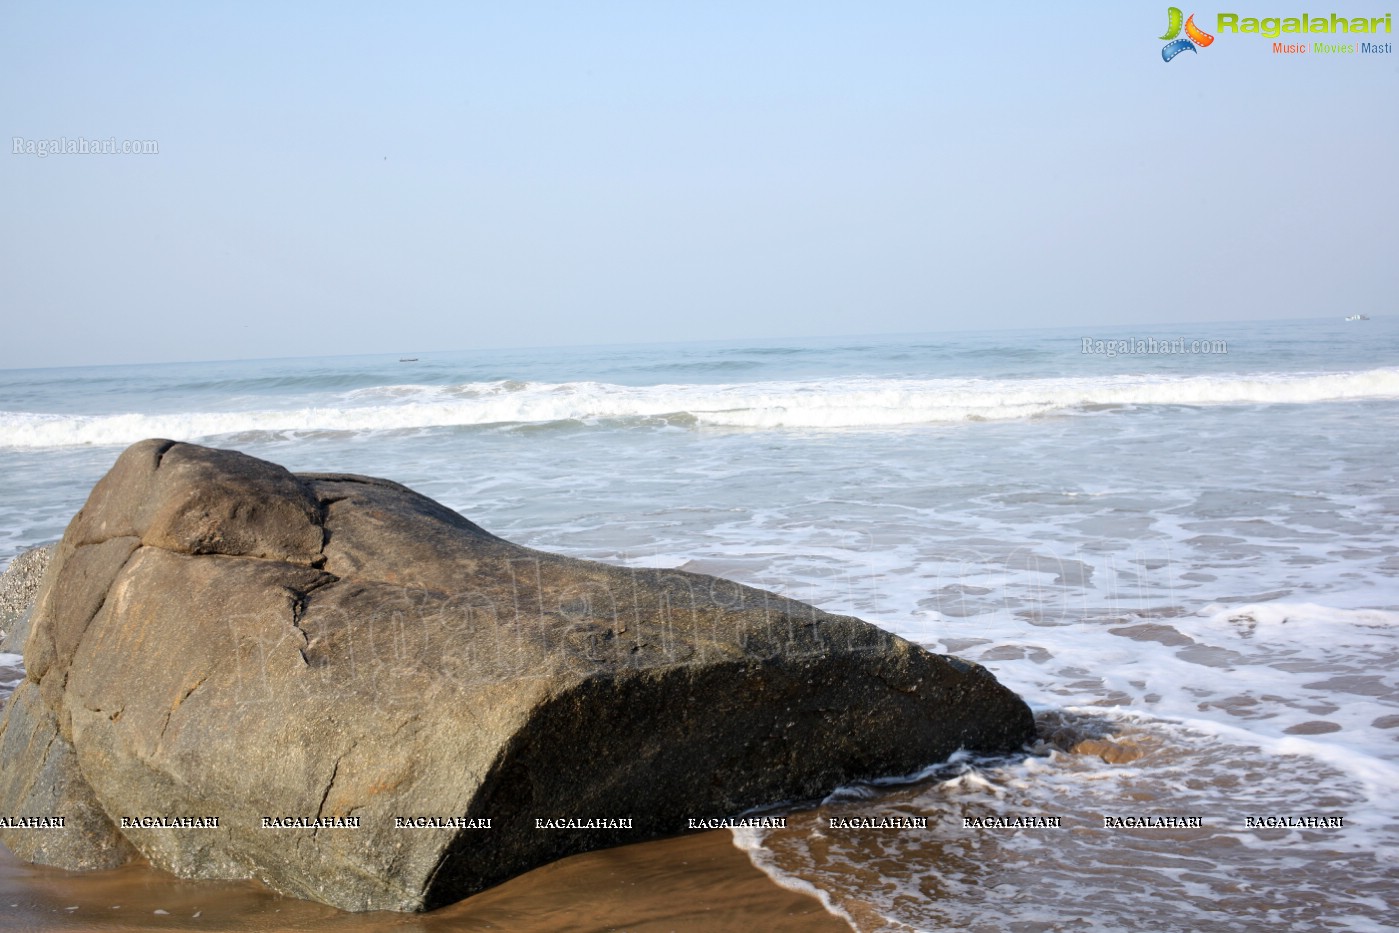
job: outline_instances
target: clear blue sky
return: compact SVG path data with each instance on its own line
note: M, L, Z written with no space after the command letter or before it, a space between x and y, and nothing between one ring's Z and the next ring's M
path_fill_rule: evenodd
M1221 35L1211 47L1162 62L1165 3L532 2L427 4L80 4L7 2L0 31L0 121L7 150L15 139L156 140L158 155L2 155L5 220L0 226L0 367L1007 327L1296 317L1399 312L1399 56L1274 55L1266 38ZM1280 0L1241 15L1317 13L1316 3ZM1381 17L1392 8L1338 0L1324 12ZM1215 10L1185 10L1212 32Z

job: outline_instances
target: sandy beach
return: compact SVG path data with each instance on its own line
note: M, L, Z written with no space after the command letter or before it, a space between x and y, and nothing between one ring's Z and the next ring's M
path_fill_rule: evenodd
M256 882L186 882L143 864L92 873L75 873L24 864L0 846L0 924L9 930L122 932L154 929L190 931L322 931L344 933L396 930L436 933L482 930L539 931L687 931L760 929L775 931L843 931L849 926L825 911L815 898L777 886L751 864L746 855L733 846L729 831L718 830L584 854L555 862L454 905L427 914L348 913L311 902L278 896Z

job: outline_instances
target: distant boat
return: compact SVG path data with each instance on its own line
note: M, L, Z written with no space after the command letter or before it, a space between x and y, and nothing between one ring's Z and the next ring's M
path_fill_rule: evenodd
M1344 320L1348 322L1357 321L1367 321L1371 319L1366 315L1357 313L1345 317Z
M415 358L400 358L398 362L417 362L419 358L413 357Z

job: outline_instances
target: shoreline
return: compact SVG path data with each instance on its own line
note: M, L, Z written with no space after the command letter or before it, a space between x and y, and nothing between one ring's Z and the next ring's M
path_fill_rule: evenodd
M269 928L362 933L387 929L436 932L495 929L539 933L564 929L582 931L626 928L630 931L763 929L784 933L803 931L848 933L850 927L811 896L779 886L751 863L726 830L713 830L590 852L556 861L453 904L428 913L344 912L318 903L278 895L257 882L184 881L143 863L105 871L73 872L25 863L0 845L0 907L9 922L34 931L84 930L126 933L154 928L170 930L235 931Z

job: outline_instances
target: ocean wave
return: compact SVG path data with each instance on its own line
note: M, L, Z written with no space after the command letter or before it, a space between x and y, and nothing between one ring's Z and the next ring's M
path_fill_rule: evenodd
M838 429L887 428L953 422L1018 420L1057 414L1105 414L1138 407L1288 404L1399 398L1399 368L1340 373L1221 375L1210 376L1001 379L928 379L846 378L838 380L626 386L595 382L543 383L511 380L453 385L395 385L358 389L339 396L344 404L297 407L241 411L87 415L0 412L0 446L22 448L126 444L151 436L191 439L250 432L294 433L332 431L360 432L560 422L591 424L656 424L755 429Z

